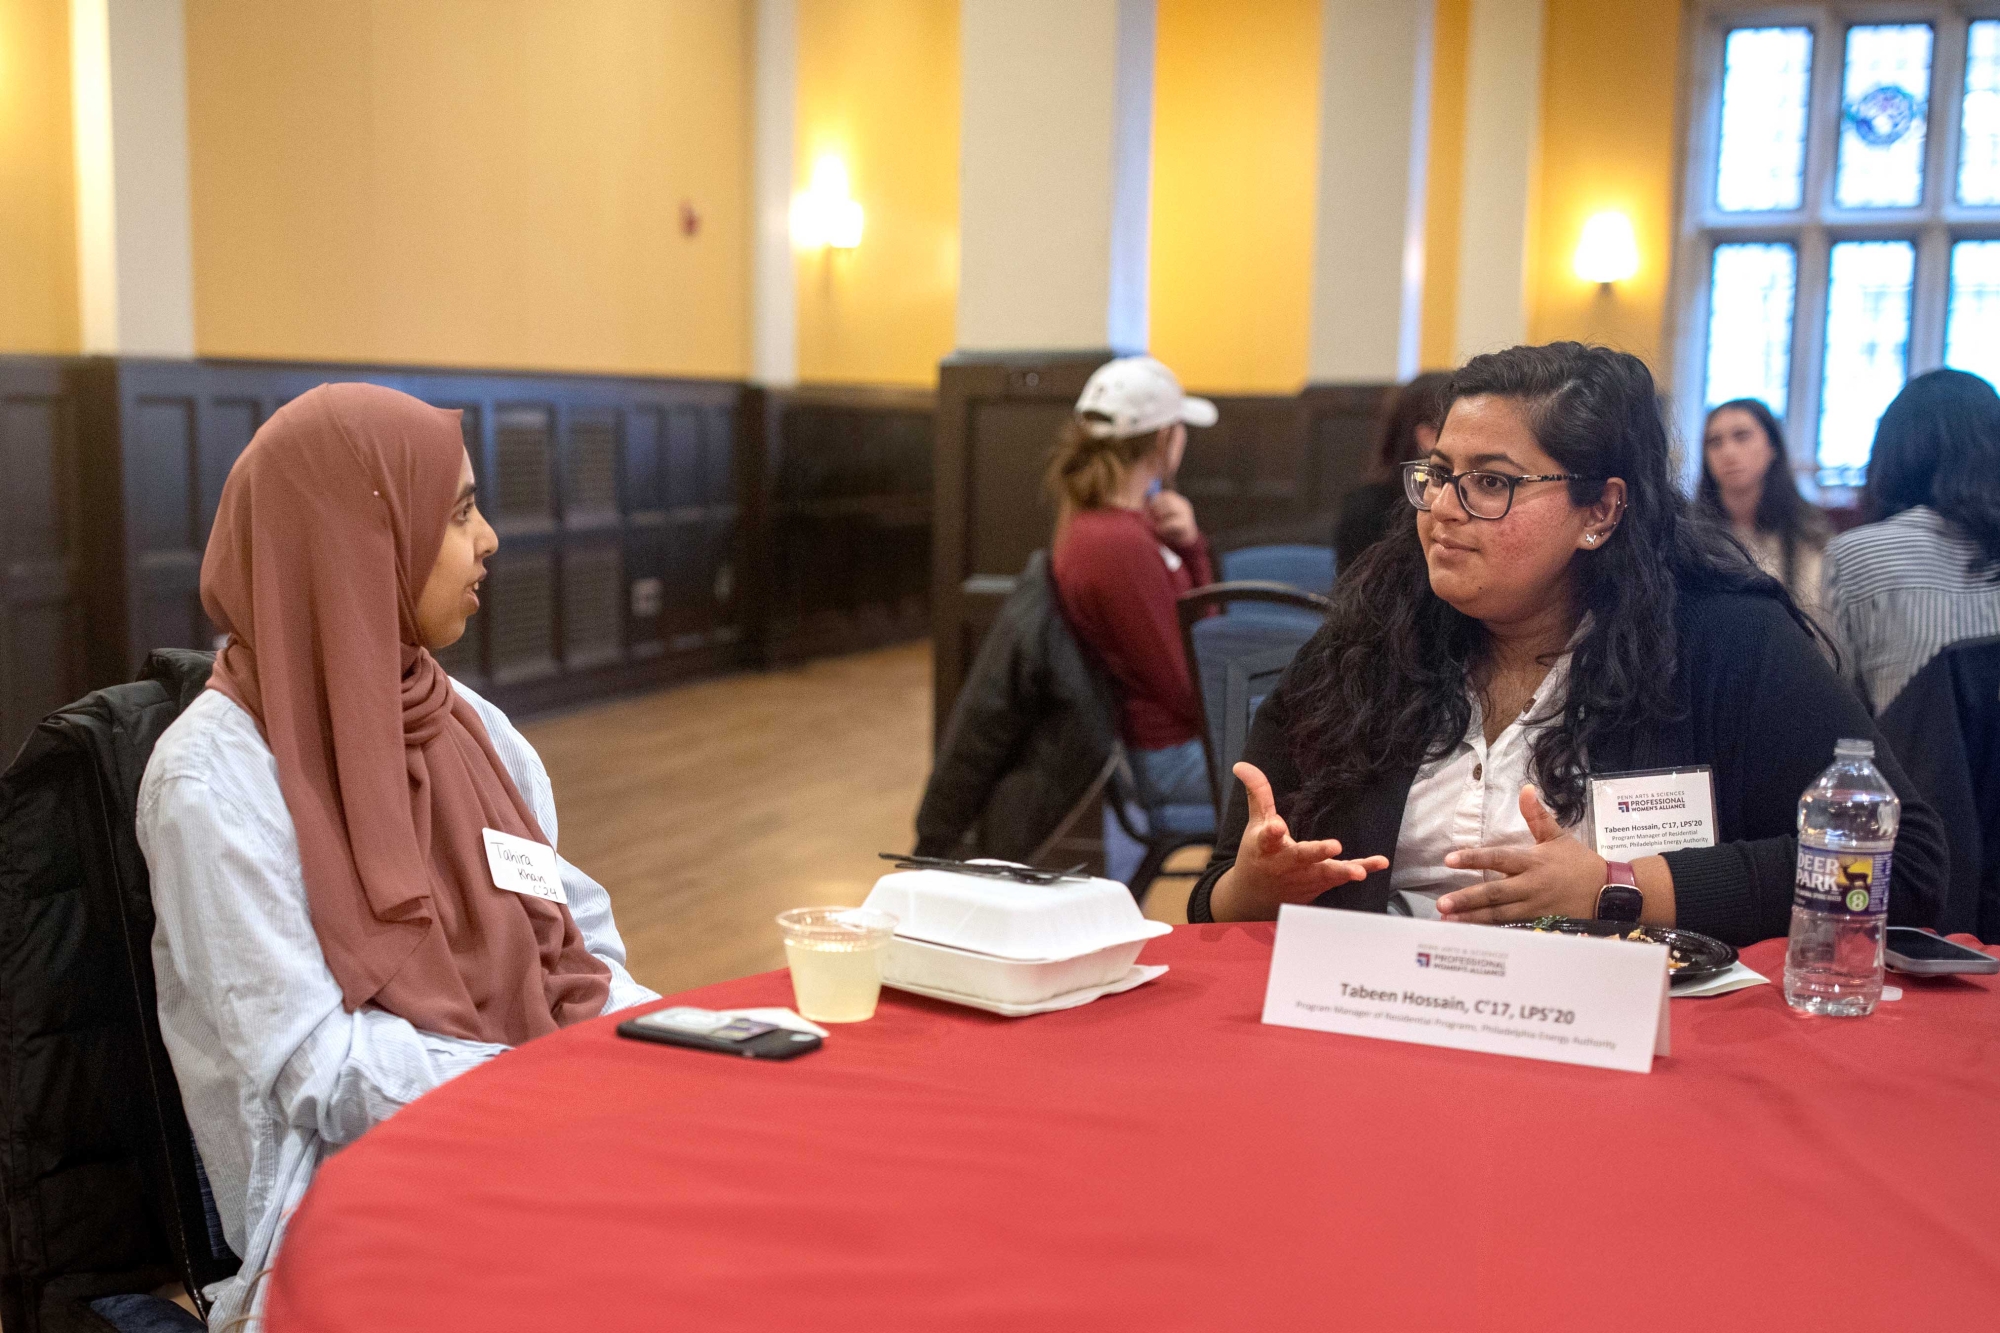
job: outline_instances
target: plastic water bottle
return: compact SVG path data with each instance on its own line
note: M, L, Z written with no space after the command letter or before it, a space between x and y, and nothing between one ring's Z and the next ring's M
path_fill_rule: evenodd
M1833 1016L1865 1016L1873 1011L1882 994L1885 922L1890 889L1892 850L1900 819L1900 801L1873 763L1874 746L1869 740L1840 739L1833 762L1801 796L1798 818L1798 859L1784 983L1787 1002L1800 1011Z

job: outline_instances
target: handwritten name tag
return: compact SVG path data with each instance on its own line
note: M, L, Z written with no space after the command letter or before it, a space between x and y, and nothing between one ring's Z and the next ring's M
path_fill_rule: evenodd
M1647 1073L1655 1055L1669 1054L1668 950L1660 945L1432 921L1285 904L1281 909L1262 1019L1263 1023Z
M1627 862L1673 850L1716 845L1716 830L1712 774L1707 766L1690 768L1611 774L1590 780L1591 813L1596 852L1607 859Z
M553 847L486 827L482 830L490 873L497 888L567 905L567 898L561 883L558 859Z

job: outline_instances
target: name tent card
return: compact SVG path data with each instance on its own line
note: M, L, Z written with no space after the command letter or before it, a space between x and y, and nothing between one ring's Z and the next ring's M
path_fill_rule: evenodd
M497 888L567 905L566 894L561 883L558 860L554 849L545 844L486 827L482 831L491 875Z
M1655 1056L1670 1053L1668 950L1662 945L1424 920L1286 904L1280 912L1262 1020L1268 1024L1647 1073Z
M1716 829L1712 773L1707 766L1603 775L1589 782L1594 850L1606 859L1628 862L1673 850L1716 845Z

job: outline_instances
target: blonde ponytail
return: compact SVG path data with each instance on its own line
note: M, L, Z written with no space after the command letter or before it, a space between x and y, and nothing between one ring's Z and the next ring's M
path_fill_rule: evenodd
M1073 415L1064 425L1044 477L1044 487L1058 509L1057 530L1058 534L1074 512L1104 508L1134 465L1161 446L1160 431L1122 437L1097 437L1090 434L1086 419Z

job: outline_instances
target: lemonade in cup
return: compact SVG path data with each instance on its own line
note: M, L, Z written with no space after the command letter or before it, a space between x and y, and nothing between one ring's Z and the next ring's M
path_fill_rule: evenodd
M775 918L782 929L798 1013L812 1021L838 1023L862 1021L873 1017L880 991L882 955L898 921L895 916L874 909L851 907L808 907L786 911Z

